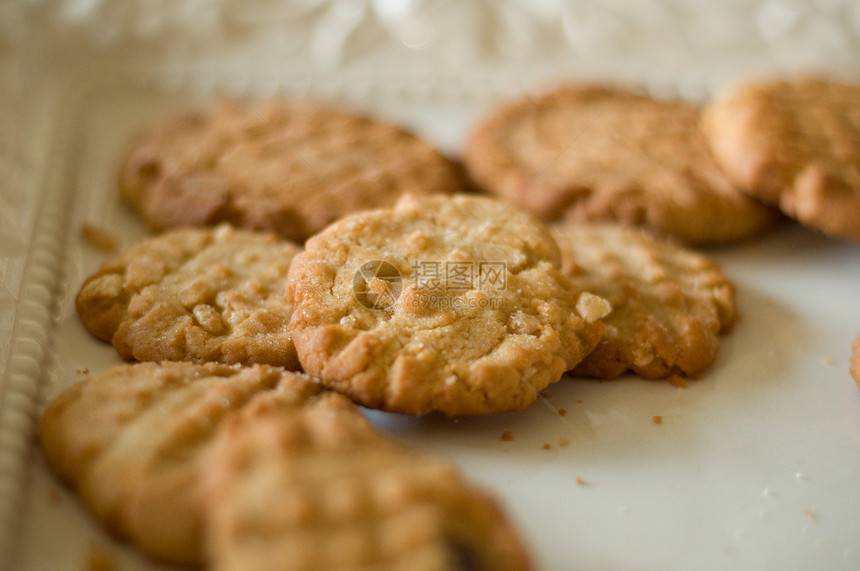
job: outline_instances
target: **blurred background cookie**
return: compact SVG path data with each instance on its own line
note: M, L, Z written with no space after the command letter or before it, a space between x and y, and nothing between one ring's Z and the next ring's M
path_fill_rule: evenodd
M119 182L122 195L156 231L179 226L213 224L224 220L240 227L274 231L298 243L340 217L365 209L391 205L406 191L419 194L463 192L465 184L459 168L428 143L397 126L354 113L304 101L274 100L243 104L223 102L209 110L171 118L138 139L121 166Z
M764 202L778 207L787 215L808 226L833 236L860 242L860 86L812 77L796 79L766 79L742 82L732 86L710 103L703 116L703 126L718 161L730 178L745 191Z
M769 228L778 218L775 212L738 191L717 166L699 128L699 107L681 100L663 101L619 88L599 86L567 86L539 96L528 96L495 108L475 126L463 149L468 172L479 186L550 221L616 221L628 225L643 226L691 245L711 245L747 238Z

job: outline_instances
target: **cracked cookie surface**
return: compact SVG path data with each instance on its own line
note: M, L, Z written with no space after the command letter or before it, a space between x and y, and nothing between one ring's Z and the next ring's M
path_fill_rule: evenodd
M301 248L272 234L238 230L223 224L215 228L179 229L146 239L106 263L82 285L76 299L77 312L87 329L99 338L112 342L120 356L127 360L152 361L171 360L276 365L294 369L299 366L288 324L293 310L283 296L289 264Z
M719 348L719 335L731 328L737 317L734 287L713 261L700 254L658 238L642 230L613 225L563 224L552 228L563 257L563 270L573 283L608 300L612 309L603 320L605 327L603 338L595 349L570 372L574 375L601 378L613 378L631 370L643 377L653 379L674 375L697 376L713 363Z
M239 227L273 231L299 243L331 222L359 210L390 205L403 193L451 193L464 191L464 179L458 167L428 143L400 127L359 114L301 100L272 100L242 104L226 101L206 111L194 112L170 119L138 139L121 167L119 182L122 196L135 207L154 230L227 222Z
M600 304L578 304L584 292L573 287L560 271L560 253L548 229L529 215L494 199L471 196L406 197L391 209L368 211L343 219L309 240L291 266L286 292L295 309L290 325L302 366L329 387L368 407L411 414L439 411L452 415L521 409L535 400L538 392L575 365L596 345L602 331Z
M702 245L723 243L752 236L772 226L779 214L739 191L719 169L699 128L700 111L697 106L680 100L664 101L613 86L564 86L550 93L525 97L498 107L480 122L470 135L463 152L470 175L482 188L532 212L547 221L614 221L633 226L642 226L689 244Z

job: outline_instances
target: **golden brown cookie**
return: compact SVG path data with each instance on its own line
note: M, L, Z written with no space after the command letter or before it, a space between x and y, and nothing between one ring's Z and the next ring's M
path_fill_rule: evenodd
M328 392L305 406L288 407L260 399L226 421L211 452L212 463L203 475L206 490L209 557L213 568L220 571L374 569L413 571L476 569L517 570L529 568L528 555L517 533L494 499L477 487L464 481L447 462L409 449L377 433L348 398Z
M859 388L860 386L860 333L855 338L852 344L852 352L850 358L850 371Z
M797 79L767 79L740 83L729 89L709 105L703 116L703 126L717 159L727 174L743 189L753 196L780 209L803 224L837 237L860 241L860 85L852 85L815 78Z
M622 89L596 86L562 87L544 95L526 97L499 107L483 119L469 137L464 150L467 169L479 186L538 215L546 221L615 221L630 225L646 227L689 244L705 245L722 243L751 236L773 225L777 214L738 191L716 165L699 127L699 107L683 101L661 101Z
M704 256L657 238L643 230L609 225L565 224L554 227L553 232L563 255L563 271L577 287L594 293L608 300L613 308L603 320L605 327L603 338L596 348L572 370L572 374L600 378L614 378L630 369L645 378L655 379L677 374L696 377L715 360L719 346L718 336L732 327L737 317L734 287L713 262Z
M308 377L266 365L247 368L210 363L204 364L174 363L142 363L118 366L73 385L49 405L40 424L40 439L49 465L60 478L69 483L108 530L120 537L129 539L150 556L170 562L203 563L203 499L199 482L200 470L206 470L206 454L218 426L229 413L248 404L258 393L265 392L277 400L299 405L318 394L322 387Z
M394 208L368 211L340 220L309 240L291 266L287 288L288 300L296 306L290 325L302 367L331 388L368 407L411 414L439 411L452 415L521 409L536 399L537 393L579 362L597 343L602 329L600 308L592 304L577 304L581 293L560 272L560 253L548 229L532 217L498 201L480 196L405 196Z
M178 226L212 224L226 220L239 227L274 231L299 243L334 220L363 209L392 205L402 193L450 193L463 191L464 181L459 169L432 146L399 127L361 115L303 101L274 100L246 104L222 103L207 111L172 118L139 139L123 163L119 180L122 196L141 212L152 229L161 230Z
M299 247L274 235L238 230L223 224L215 228L179 229L147 239L107 262L84 283L76 299L77 311L87 329L99 338L111 341L122 358L143 361L177 360L251 364L258 363L297 368L298 362L288 325L292 309L283 296L288 268Z

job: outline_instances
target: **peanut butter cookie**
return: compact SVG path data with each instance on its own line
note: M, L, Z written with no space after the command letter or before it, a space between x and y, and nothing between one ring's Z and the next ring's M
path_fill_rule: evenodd
M527 97L499 107L484 118L471 134L465 146L465 161L472 178L484 189L526 209L548 221L616 221L628 225L643 226L689 244L704 245L717 244L749 237L771 226L778 218L777 213L738 191L718 167L699 128L700 109L684 101L660 101L630 91L602 86L569 86L539 96Z
M62 480L67 481L109 531L132 542L149 555L160 560L188 564L203 564L203 497L199 480L201 471L207 470L207 454L219 424L232 411L247 405L261 392L271 393L272 398L298 407L319 394L322 386L307 377L270 366L239 367L210 363L202 365L174 362L122 365L85 379L66 390L48 406L40 424L40 438L49 466Z
M174 117L139 138L122 165L119 180L122 196L142 214L152 229L161 230L178 226L213 224L224 221L246 228L274 231L299 243L334 220L363 209L392 205L402 193L449 193L462 191L465 183L459 169L431 145L399 127L361 115L308 102L280 100L241 104L224 102L207 111Z
M120 356L127 360L151 361L172 360L277 365L293 369L299 366L288 324L293 310L283 296L289 264L301 248L274 235L238 230L223 224L215 228L178 229L144 240L105 264L84 283L76 299L77 311L87 329L101 339L112 342Z
M737 315L734 287L713 262L704 256L657 238L642 230L608 225L567 224L554 227L553 232L563 255L563 271L577 287L590 291L608 300L613 309L603 320L605 327L603 338L596 348L571 371L573 375L612 379L630 369L644 378L654 379L676 375L697 376L715 360L719 346L718 336L732 327Z
M212 463L204 474L209 554L213 569L227 571L371 569L438 571L475 569L512 570L529 569L527 552L519 536L494 499L481 489L463 480L448 462L409 449L376 432L351 401L341 395L328 392L307 405L290 407L260 399L226 421L212 450Z
M405 196L393 208L362 212L338 221L306 242L306 251L294 258L289 275L286 295L295 308L290 326L302 366L327 386L368 407L411 414L439 411L452 415L520 409L532 402L541 390L579 362L599 341L606 302L573 286L560 272L560 253L548 229L532 217L502 202L478 196Z
M764 202L778 207L786 214L802 223L832 236L860 242L860 85L844 84L817 78L777 79L743 82L732 87L710 104L703 116L703 126L717 159L727 174L745 191Z

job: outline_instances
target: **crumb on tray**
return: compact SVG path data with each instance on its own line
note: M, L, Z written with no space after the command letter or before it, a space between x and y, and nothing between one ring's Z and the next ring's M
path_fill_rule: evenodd
M81 228L81 235L85 242L96 249L107 252L111 252L116 250L117 244L116 238L104 230L96 227L88 223L84 223Z

